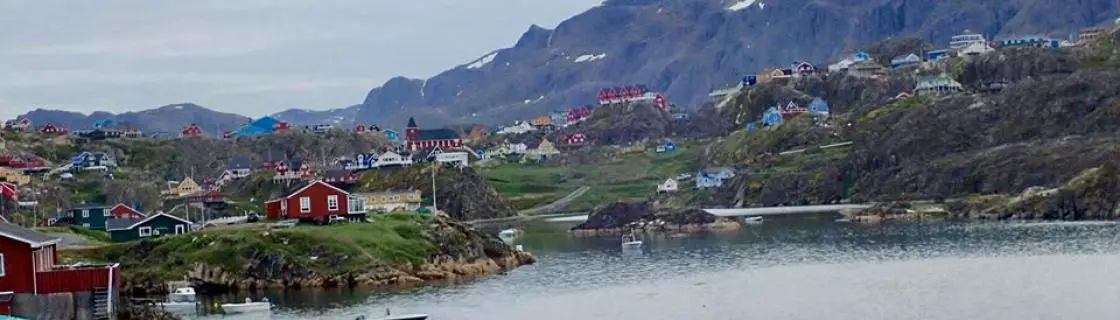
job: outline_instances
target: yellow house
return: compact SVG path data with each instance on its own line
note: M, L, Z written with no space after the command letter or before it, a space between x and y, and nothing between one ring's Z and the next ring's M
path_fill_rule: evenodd
M542 139L542 141L538 147L536 153L540 155L553 155L561 153L556 149L555 145L546 139Z
M547 126L551 124L551 118L548 116L537 116L533 121L533 125L539 127Z
M30 176L24 174L20 171L18 171L6 168L0 168L0 182L7 182L12 183L18 185L26 184L30 182Z
M420 190L411 190L409 191L395 191L364 193L357 193L356 197L364 201L365 208L369 210L386 212L401 211L401 210L414 211L420 208L422 196Z
M186 196L197 193L201 192L202 190L201 186L195 182L192 178L188 177L176 185L170 188L168 193L173 195L182 196Z

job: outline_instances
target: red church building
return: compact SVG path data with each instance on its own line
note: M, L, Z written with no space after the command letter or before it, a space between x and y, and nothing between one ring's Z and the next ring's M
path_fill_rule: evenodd
M192 124L181 131L181 137L199 137L203 135L203 130L196 124Z
M462 148L464 144L459 134L450 129L441 129L423 130L418 128L414 119L410 117L406 131L406 146L408 151L416 151L429 149L438 147L443 149L458 148Z
M265 203L267 218L280 220L292 219L323 224L330 222L333 217L341 217L353 221L363 221L367 215L364 206L361 200L351 197L349 193L322 181L314 181L284 197L273 199Z

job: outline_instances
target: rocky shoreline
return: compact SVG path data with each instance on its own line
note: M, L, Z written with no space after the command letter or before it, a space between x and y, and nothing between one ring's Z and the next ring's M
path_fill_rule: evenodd
M527 265L535 263L536 259L531 253L517 250L510 250L507 255L493 258L463 259L456 259L445 256L416 268L412 268L405 266L380 268L363 273L351 273L328 276L314 276L299 278L261 279L241 279L223 269L199 263L188 274L188 280L192 287L199 288L203 292L224 292L275 289L297 290L301 289L322 288L403 289L425 284L456 283L505 272ZM122 290L125 294L166 294L168 289L163 283L133 283L125 279Z
M711 232L736 231L741 228L741 224L733 220L718 218L698 209L673 209L660 207L649 201L640 202L616 202L597 209L588 216L588 220L572 228L569 233L578 236L589 236L616 235L628 232L638 232L649 233L653 232L676 233Z

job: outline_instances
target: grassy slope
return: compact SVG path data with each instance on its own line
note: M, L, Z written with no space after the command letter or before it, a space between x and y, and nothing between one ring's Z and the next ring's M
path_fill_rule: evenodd
M575 200L567 209L574 211L588 210L600 205L619 200L643 198L655 192L657 184L680 173L693 172L697 168L689 166L703 153L704 144L680 142L676 152L665 154L658 154L652 151L639 154L620 155L604 163L597 163L569 165L506 164L479 170L503 197L510 200L516 209L525 209L549 203L564 196L582 186L589 186L592 190Z
M378 265L423 264L428 254L437 250L436 244L431 243L420 234L426 219L410 212L375 216L372 223L350 224L323 226L300 226L289 229L268 230L265 224L254 224L238 228L215 229L184 235L166 237L153 240L146 252L136 252L145 242L117 243L97 249L65 252L68 259L122 262L129 278L161 281L180 280L195 262L199 262L222 267L226 270L241 270L253 260L259 264L263 261L280 262L319 274L329 275L352 271L356 272L367 271Z

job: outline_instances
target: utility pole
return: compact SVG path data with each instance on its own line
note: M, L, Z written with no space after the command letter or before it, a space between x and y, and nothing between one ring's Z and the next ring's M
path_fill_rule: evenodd
M433 211L434 216L438 211L438 207L436 187L436 176L435 172L437 168L434 164L431 168L432 189Z

